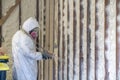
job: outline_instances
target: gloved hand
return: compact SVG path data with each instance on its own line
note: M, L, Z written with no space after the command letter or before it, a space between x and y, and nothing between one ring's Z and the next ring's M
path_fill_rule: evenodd
M45 59L52 59L53 57L54 56L50 54L46 51L44 51L42 55L42 58Z

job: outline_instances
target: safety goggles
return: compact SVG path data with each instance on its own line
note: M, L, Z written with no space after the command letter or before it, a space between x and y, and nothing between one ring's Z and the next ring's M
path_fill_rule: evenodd
M38 28L35 28L31 31L39 32L39 28L37 27Z

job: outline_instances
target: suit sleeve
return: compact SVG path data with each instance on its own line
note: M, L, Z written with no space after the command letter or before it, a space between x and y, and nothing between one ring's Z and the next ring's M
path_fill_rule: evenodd
M32 59L37 60L41 60L42 58L42 53L41 52L37 52L33 49L34 45L31 45L32 41L31 43L30 41L26 39L26 40L21 41L24 43L21 43L21 50L23 50L23 55Z

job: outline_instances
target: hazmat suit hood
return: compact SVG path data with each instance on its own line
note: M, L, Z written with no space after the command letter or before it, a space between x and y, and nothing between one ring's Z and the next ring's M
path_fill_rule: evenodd
M33 30L33 29L38 27L39 29L39 25L36 19L32 17L28 18L23 24L22 29L26 31L28 34L29 32L29 31Z

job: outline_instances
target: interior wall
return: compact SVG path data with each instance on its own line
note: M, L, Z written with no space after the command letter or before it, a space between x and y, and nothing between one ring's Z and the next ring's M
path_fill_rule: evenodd
M8 65L9 65L10 69L11 70L7 71L7 80L12 80L12 65L13 59L12 61L12 56L11 51L12 53L11 49L12 51L11 46L12 48L11 43L12 37L15 32L19 29L19 7L18 5L6 21L2 26L2 36L3 36L5 41L3 43L2 41L2 46L6 48L7 49L7 53L10 57ZM2 0L2 16L4 16L8 13L6 13L9 9L9 8L15 4L15 0L9 0L5 1L7 0Z
M0 25L0 47L2 43L2 27ZM2 1L0 1L0 19L2 15Z
M15 9L4 24L2 26L2 34L5 39L5 42L1 45L7 47L9 55L11 58L9 64L9 65L12 70L11 66L12 65L11 48L11 40L14 33L21 28L21 26L26 19L31 16L35 16L39 22L40 26L39 35L38 41L41 46L48 50L56 56L53 60L45 60L47 61L42 60L38 62L38 80L119 80L120 78L120 67L119 69L120 63L120 56L119 35L120 37L119 24L120 23L119 16L120 12L119 11L120 1L118 0L49 0L21 0L21 2ZM15 4L15 0L2 0L2 15L6 15L7 10L8 11L11 6ZM8 80L11 80L11 75L9 75L10 72L11 74L11 69L8 73Z

